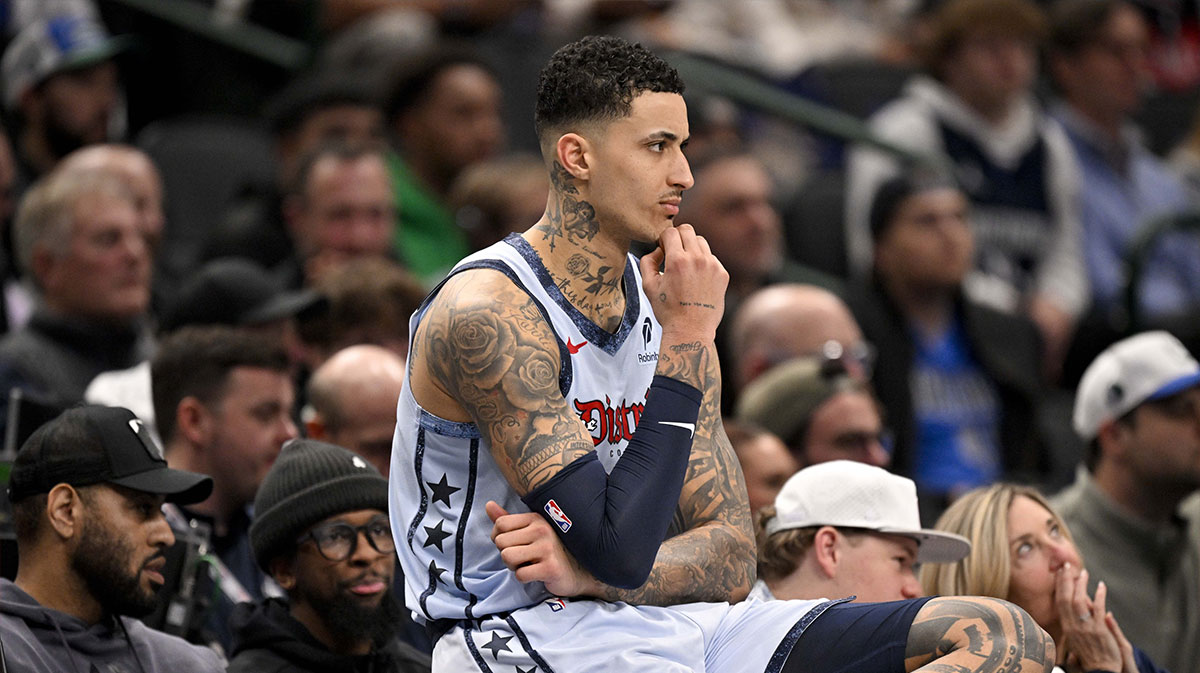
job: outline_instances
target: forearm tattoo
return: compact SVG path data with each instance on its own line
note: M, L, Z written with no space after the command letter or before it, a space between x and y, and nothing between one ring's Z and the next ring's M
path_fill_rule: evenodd
M1055 657L1054 643L1040 626L1022 609L1006 601L976 597L939 597L931 600L920 610L910 629L906 649L906 670L927 673L1049 673L1053 668Z
M737 601L746 595L754 580L756 561L752 524L741 469L721 424L720 409L721 384L717 361L711 345L698 351L709 354L702 366L708 386L705 391L688 469L672 529L681 532L663 543L650 576L642 587L628 591L608 588L602 597L637 604L667 605L699 601Z

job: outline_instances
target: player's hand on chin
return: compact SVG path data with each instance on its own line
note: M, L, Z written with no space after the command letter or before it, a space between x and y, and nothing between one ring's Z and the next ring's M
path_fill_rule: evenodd
M489 500L484 507L493 524L491 539L501 553L501 557L507 567L515 573L518 580L524 583L539 581L545 584L548 591L557 596L568 597L583 595L597 595L599 584L565 549L549 523L540 515L532 512L511 514L495 502Z
M712 252L706 240L697 234L690 224L682 224L662 231L657 248L643 256L640 262L644 290L663 329L664 341L689 342L698 340L706 344L712 342L724 309L724 298L729 276L722 264Z

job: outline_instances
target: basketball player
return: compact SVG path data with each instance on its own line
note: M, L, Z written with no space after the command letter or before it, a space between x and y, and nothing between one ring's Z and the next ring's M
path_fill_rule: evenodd
M616 38L590 38L563 47L551 58L539 81L536 123L552 185L547 210L537 225L461 261L412 318L410 371L399 404L390 483L391 520L406 581L406 604L435 632L434 671L810 671L1050 671L1054 643L1019 608L995 599L943 598L856 605L837 600L743 602L754 578L754 546L744 484L719 417L720 383L713 341L728 275L689 225L673 223L682 194L693 182L683 151L689 130L678 74L649 51ZM628 253L633 241L659 244L639 261Z

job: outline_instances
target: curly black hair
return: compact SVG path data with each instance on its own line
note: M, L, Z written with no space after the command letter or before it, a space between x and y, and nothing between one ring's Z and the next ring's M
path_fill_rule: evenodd
M547 130L578 122L616 119L629 115L634 96L646 91L683 94L684 85L676 70L663 60L640 45L613 36L589 36L559 48L543 69L539 77L535 115L535 129L539 137Z

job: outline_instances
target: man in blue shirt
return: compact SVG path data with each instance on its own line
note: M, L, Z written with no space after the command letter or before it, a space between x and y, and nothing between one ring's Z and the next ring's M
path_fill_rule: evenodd
M1106 317L1122 300L1127 275L1123 262L1136 235L1150 218L1183 211L1190 206L1183 184L1141 143L1140 134L1130 118L1142 102L1143 83L1148 73L1149 28L1137 7L1123 0L1064 0L1053 7L1049 64L1060 99L1052 112L1065 129L1078 160L1083 179L1080 203L1086 262L1092 290L1093 310ZM1200 300L1200 241L1180 235L1158 245L1147 267L1138 300L1146 316L1156 318L1184 311Z

